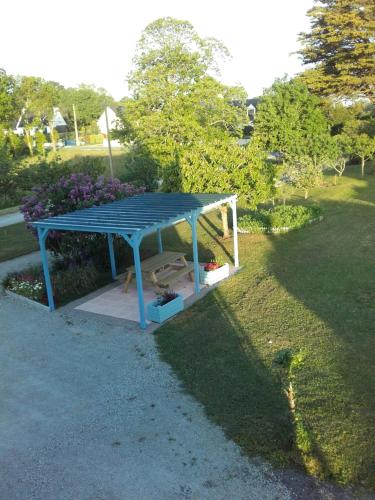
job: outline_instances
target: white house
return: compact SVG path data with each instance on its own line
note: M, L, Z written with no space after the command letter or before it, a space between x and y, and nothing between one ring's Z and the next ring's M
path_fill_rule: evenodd
M120 127L120 120L116 114L113 109L107 106L108 126L109 131L113 130ZM103 135L103 145L108 145L107 132L106 115L104 110L103 112L97 121L97 123L99 130ZM117 140L111 139L111 147L121 147L121 143Z
M108 127L110 131L116 128L120 125L120 121L118 117L114 111L108 105L107 107L108 123ZM107 130L106 121L105 111L103 111L103 112L97 121L97 124L99 129L101 133L105 135L107 134Z

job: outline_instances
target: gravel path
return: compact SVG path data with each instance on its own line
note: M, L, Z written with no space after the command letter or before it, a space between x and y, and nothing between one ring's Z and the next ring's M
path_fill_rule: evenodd
M274 499L352 499L350 494L331 485L325 485L294 471L276 471L260 460L248 460L234 443L226 439L221 429L209 422L201 406L184 392L167 364L160 362L152 333L141 333L137 326L119 320L77 311L68 306L54 313L12 297L0 295L0 499L76 500L211 499L261 500ZM40 259L36 253L0 264L9 270L11 265L21 268L21 259Z
M220 429L209 422L198 404L183 392L167 365L159 360L152 335L131 330L104 320L70 312L51 313L7 297L0 297L0 498L9 499L179 499L200 498L215 499L290 499L288 490L267 465L248 461L234 444L226 439Z
M24 219L23 214L18 212L15 213L13 213L0 216L0 227L4 227L16 224L23 221Z
M20 271L31 265L36 265L41 263L40 251L36 251L31 253L21 256L11 260L4 261L0 263L0 282L9 272Z

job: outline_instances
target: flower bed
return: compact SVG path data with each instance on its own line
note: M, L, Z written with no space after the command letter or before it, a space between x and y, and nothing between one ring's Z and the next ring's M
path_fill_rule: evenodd
M56 261L52 266L50 272L53 291L56 305L60 306L79 298L111 282L111 273L108 271L98 270L91 261L82 266L62 261ZM7 275L3 281L3 285L6 290L17 294L44 305L48 304L44 281L43 271L40 266L32 266L20 272L14 272Z
M238 231L241 233L285 233L292 230L300 228L323 219L320 208L316 206L290 205L282 205L268 210L262 209L257 211L253 211L239 218L238 223Z
M208 263L200 267L199 277L200 279L200 283L206 285L212 285L228 277L229 275L229 264L227 263L221 265L216 262Z
M162 294L154 301L147 305L147 318L154 322L161 323L165 321L184 309L184 300L182 295L172 292L167 291Z

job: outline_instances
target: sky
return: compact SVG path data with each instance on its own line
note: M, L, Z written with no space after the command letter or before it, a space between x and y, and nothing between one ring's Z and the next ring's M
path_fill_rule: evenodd
M271 85L276 77L296 74L302 67L297 55L292 54L298 49L297 33L310 29L306 13L314 0L233 0L220 2L216 0L133 0L129 2L122 0L66 0L62 3L43 0L5 1L2 7L2 27L0 31L0 67L12 74L33 75L60 82L65 86L75 86L82 83L103 87L117 100L127 94L126 76L131 69L136 43L145 27L157 18L169 16L190 21L202 37L215 36L229 48L232 58L222 69L222 81L227 84L242 84L250 97L260 95L263 89Z

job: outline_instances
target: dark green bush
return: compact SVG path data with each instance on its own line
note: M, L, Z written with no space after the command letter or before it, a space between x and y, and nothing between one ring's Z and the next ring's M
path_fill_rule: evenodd
M59 159L50 161L43 160L37 163L29 164L22 164L14 168L14 175L17 188L27 194L33 187L45 184L54 184L62 177L68 176L73 173L81 173L95 178L103 174L105 170L105 165L103 159L88 156L76 159L72 159L64 162Z
M320 217L321 213L321 209L316 206L290 205L281 205L268 210L264 209L256 211L252 211L245 215L239 218L238 225L239 229L252 233L259 233L297 229Z
M124 173L119 177L122 182L130 182L137 186L144 186L149 191L155 190L158 186L157 182L158 178L158 165L154 159L148 154L146 149L138 145L133 145L125 156L124 162L125 166Z

